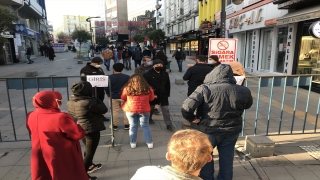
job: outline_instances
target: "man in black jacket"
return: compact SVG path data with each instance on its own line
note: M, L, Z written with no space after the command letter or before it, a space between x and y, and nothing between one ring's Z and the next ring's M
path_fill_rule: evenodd
M125 67L125 69L129 70L130 69L131 71L131 62L132 52L128 49L127 45L122 53L123 63Z
M101 67L103 61L102 60L100 57L96 57L91 60L91 63L87 63L85 67L83 67L80 71L81 80L84 81L88 80L86 78L87 75L105 75L105 74ZM103 102L105 94L104 91L104 87L95 87L97 92L97 94L95 94L95 90L93 90L93 96L95 96L100 100ZM109 119L105 118L105 121L109 121Z
M170 114L168 106L169 104L168 97L170 97L170 83L169 74L167 73L162 61L160 60L154 60L153 63L153 69L149 70L148 72L144 74L144 77L147 81L150 86L154 89L155 98L156 99L149 104L151 105L150 120L148 121L153 121L152 118L153 111L155 104L159 104L161 108L165 124L167 125L167 129L170 131L175 131L175 127L172 124L172 122L170 118Z
M30 57L31 57L32 51L29 45L28 47L27 45L26 54L28 62L27 64L31 64L35 61L32 61Z
M207 63L206 57L204 56L199 55L196 59L196 64L193 66L187 69L187 70L183 77L183 80L188 81L188 91L187 95L190 96L199 85L203 84L203 82L207 74L212 71L212 67L210 67Z
M185 119L191 123L191 127L207 134L208 137L212 144L213 148L217 147L219 154L219 166L220 166L218 175L219 179L228 180L232 180L233 172L234 147L242 128L242 115L244 110L250 108L253 102L250 90L246 87L237 85L231 67L225 64L221 64L208 74L205 79L203 85L198 86L196 90L185 100L182 106L182 114ZM200 178L208 180L213 180L214 168L214 164L212 160L203 167L200 173Z

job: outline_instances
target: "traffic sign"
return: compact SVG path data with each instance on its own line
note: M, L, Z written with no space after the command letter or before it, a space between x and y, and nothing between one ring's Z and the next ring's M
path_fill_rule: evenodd
M236 55L237 43L237 39L223 38L210 38L209 43L209 47L208 56L212 55L216 55L219 57L219 61L222 63L228 63L236 61Z

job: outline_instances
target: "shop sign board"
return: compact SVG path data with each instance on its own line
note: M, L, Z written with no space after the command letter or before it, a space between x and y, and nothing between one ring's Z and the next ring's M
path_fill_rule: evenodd
M52 47L54 50L54 52L64 52L64 48L65 44L63 43L54 43L53 42Z
M263 1L264 0L244 0L243 5L243 7L246 7L254 4L258 2Z
M280 19L277 21L277 25L281 25L294 23L302 21L304 21L312 19L320 18L320 13L318 12L313 12L311 13L303 14L295 16L288 17L286 18Z
M222 63L228 63L236 61L237 40L238 39L233 39L229 38L225 39L226 38L210 38L209 43L209 49L208 56L212 55L216 55L219 57L219 61Z
M278 5L278 9L279 9L290 6L291 5L297 4L297 3L305 1L306 0L290 0L288 1Z
M87 81L88 82L90 82L93 88L94 87L108 87L108 76L102 75L88 75L87 77L86 75Z

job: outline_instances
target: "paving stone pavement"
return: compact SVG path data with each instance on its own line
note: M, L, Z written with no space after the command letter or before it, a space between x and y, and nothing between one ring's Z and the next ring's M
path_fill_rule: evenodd
M320 163L299 146L313 146L318 147L320 144L319 135L312 135L269 136L276 143L275 156L267 158L260 158L249 160L244 160L242 153L235 154L234 163L234 180L269 179L275 180L290 179L302 180L307 179L320 179ZM104 164L101 170L92 173L100 179L108 179L125 180L130 178L138 168L147 165L167 165L171 163L165 160L166 146L172 133L166 130L161 114L155 117L156 124L151 126L152 133L154 140L154 149L148 149L144 142L142 131L139 129L137 149L130 149L128 131L123 130L123 125L120 119L119 130L115 132L115 139L116 147L112 147L108 142L111 138L107 135L102 137L93 162ZM23 104L22 90L9 90L16 133L17 142L0 142L0 179L7 180L30 179L30 156L31 150L28 132L25 127L25 112L33 109L31 99L37 90L30 89L25 90L26 110ZM282 98L282 92L280 88L275 89L270 115L268 115L270 88L262 88L260 97L258 115L256 114L257 102L257 78L249 78L248 85L252 92L255 102L252 108L246 112L244 134L253 135L255 123L257 127L257 134L265 134L269 120L269 134L278 134L281 110L279 104ZM0 79L6 77L24 77L26 72L38 70L38 76L43 77L68 76L78 76L80 69L86 64L77 64L74 53L57 53L56 61L50 61L42 57L38 57L33 64L19 64L0 66ZM177 65L173 59L171 66L172 71L170 75L171 84L170 111L173 122L177 129L185 129L180 111L181 105L187 95L187 85L174 85L175 79L181 79L184 74L178 72ZM15 140L8 103L5 81L0 81L0 132L3 141ZM292 111L295 88L288 87L282 123L281 134L290 133L292 124ZM311 97L317 97L311 99L309 111L311 119L306 120L306 132L314 130L314 124L315 120L318 94L312 92ZM306 90L299 90L297 111L305 112ZM301 132L304 122L302 117L298 112L295 117L293 132ZM57 88L63 95L63 103L62 110L66 111L67 89ZM215 169L218 170L217 152L215 149ZM243 146L245 138L239 138L238 145ZM187 63L194 63L191 57L184 64L183 73ZM79 78L69 78L69 86ZM123 70L127 74L132 74L133 70L129 71ZM109 134L109 128L102 134ZM122 112L118 118L122 119ZM259 121L255 121L257 115ZM109 127L110 122L105 125ZM108 104L106 99L104 103ZM109 112L106 116L110 116Z

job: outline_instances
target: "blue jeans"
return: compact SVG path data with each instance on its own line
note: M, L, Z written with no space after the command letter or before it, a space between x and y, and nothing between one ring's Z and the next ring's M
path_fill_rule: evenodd
M32 55L27 55L27 59L30 64L32 62L30 58L31 56Z
M234 147L237 141L239 134L206 134L213 147L213 148L217 147L219 154L219 171L218 175L217 180L232 180L233 178L233 167L234 151ZM213 159L212 161L208 163L201 169L200 173L200 177L205 180L214 180L214 164Z
M106 67L108 71L110 67L110 60L108 60L104 59L104 64Z
M137 138L137 134L139 122L142 129L146 142L147 143L152 143L152 137L149 124L149 119L150 113L142 113L140 114L136 113L126 112L126 115L128 119L130 126L129 134L130 138L130 143L136 143Z
M183 60L181 58L180 60L176 60L179 68L179 71L182 71L182 64Z

